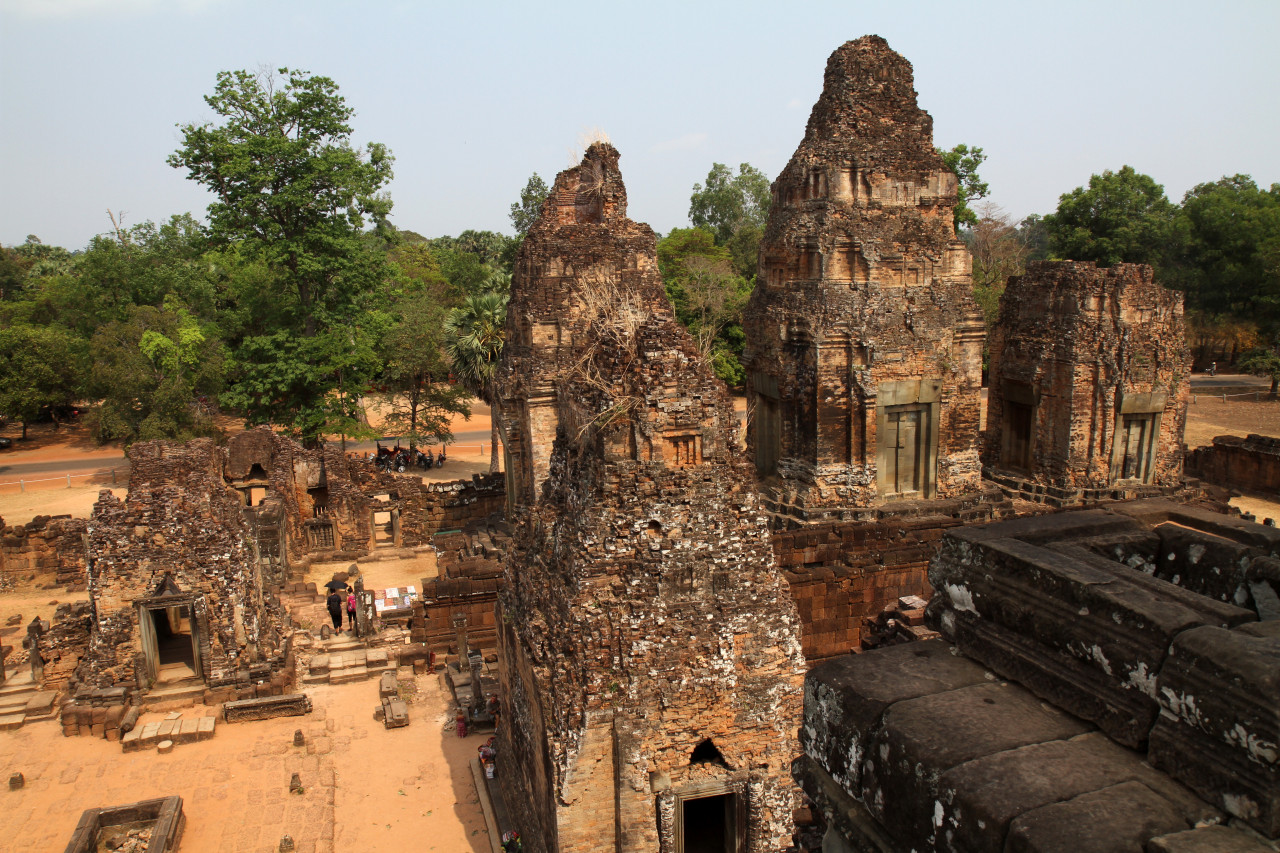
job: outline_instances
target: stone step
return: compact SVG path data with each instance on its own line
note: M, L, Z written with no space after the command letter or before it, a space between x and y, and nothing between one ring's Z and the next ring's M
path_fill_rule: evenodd
M0 699L9 696L17 694L33 692L39 689L39 685L31 681L29 677L25 682L15 683L13 679L0 686Z
M25 693L12 695L4 697L0 697L0 716L23 712L27 704L36 693L38 691L32 690Z
M192 682L185 682L153 688L142 700L141 705L146 706L153 706L163 702L197 702L201 700L205 691L205 687L202 681L194 681Z
M57 696L56 691L38 691L30 697L24 708L25 718L29 721L52 718L56 713L55 703Z
M329 679L329 684L342 684L366 680L370 675L365 666L356 666L330 672Z
M25 717L24 713L20 712L13 714L7 714L0 716L0 731L8 731L18 729L22 727Z
M332 655L350 651L363 650L366 648L364 644L358 640L345 639L339 638L333 638L323 643L323 647L327 653Z
M303 676L301 680L303 684L311 685L318 684L326 684L330 683L330 673L327 671L316 673L309 673Z

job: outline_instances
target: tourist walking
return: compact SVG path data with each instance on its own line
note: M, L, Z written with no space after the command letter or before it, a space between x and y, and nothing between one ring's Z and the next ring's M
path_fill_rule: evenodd
M348 625L349 629L353 635L355 634L356 618L356 598L354 594L354 589L350 589L346 599L346 607L348 619Z
M343 599L339 592L334 588L327 598L326 605L332 621L334 632L341 631L342 619Z

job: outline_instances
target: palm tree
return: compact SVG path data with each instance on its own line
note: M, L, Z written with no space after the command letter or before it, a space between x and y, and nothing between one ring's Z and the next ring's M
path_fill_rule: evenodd
M500 466L498 451L499 437L498 411L494 383L505 339L505 322L509 295L504 289L487 289L467 295L461 306L450 311L445 321L446 347L454 373L463 385L491 408L491 435L492 445L490 471L497 472Z

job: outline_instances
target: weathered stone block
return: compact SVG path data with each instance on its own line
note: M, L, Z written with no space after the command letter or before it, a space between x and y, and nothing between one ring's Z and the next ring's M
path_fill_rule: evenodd
M896 702L987 682L986 672L982 667L955 653L950 645L939 640L885 648L876 654L848 655L820 664L809 672L805 680L804 718L800 736L804 751L840 784L855 792L860 788L862 764L885 710Z
M1012 685L982 684L898 702L884 713L883 722L866 753L872 757L864 769L860 799L893 836L903 842L934 836L940 776L961 764L1018 747L1075 737L1089 730L1088 725L1044 704L1026 691Z
M1184 632L1173 641L1168 658L1157 679L1158 694L1163 712L1151 736L1150 758L1153 764L1178 778L1202 796L1270 837L1280 836L1280 639L1256 636L1244 631L1230 631L1215 627L1204 627Z
M1083 517L1066 521L1029 519L949 532L929 571L940 600L938 609L931 609L944 636L953 635L961 650L1061 707L1096 723L1118 742L1135 748L1144 744L1157 712L1154 681L1172 639L1184 630L1201 625L1237 625L1255 618L1251 612L1197 595L1061 539L1091 521L1114 528L1118 519L1103 512L1067 514Z
M408 705L401 699L384 698L382 702L383 719L384 727L388 729L407 726L409 722Z
M1168 800L1190 826L1222 819L1221 814L1172 780L1146 765L1140 754L1116 745L1101 733L1093 732L1066 740L1056 740L1003 751L962 764L940 775L935 822L940 821L940 831L957 850L1003 851L1007 833L1016 817L1038 808L1126 782L1139 781Z
M310 713L312 706L310 698L304 694L296 693L275 697L242 700L226 703L223 707L223 718L227 723L274 718L284 716L296 716Z
M1120 853L1142 850L1150 838L1193 828L1172 803L1138 782L1125 782L1104 790L1081 795L1065 802L1048 805L1022 815L1012 823L1005 851L1015 853Z
M1199 828L1153 838L1147 842L1146 853L1272 853L1274 848L1264 844L1249 834L1223 826L1206 826Z

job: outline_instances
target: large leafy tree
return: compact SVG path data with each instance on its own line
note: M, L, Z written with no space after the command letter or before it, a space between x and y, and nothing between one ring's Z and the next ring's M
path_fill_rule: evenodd
M175 298L160 307L141 305L130 307L123 319L110 321L95 333L90 344L94 367L88 390L101 403L91 420L93 434L98 441L122 440L127 443L139 440L182 439L219 433L212 417L215 408L212 400L222 387L224 351L216 327L199 321Z
M545 181L535 171L520 192L520 201L511 205L509 215L514 229L519 237L523 237L539 216L543 202L549 194L549 188Z
M716 244L728 248L731 260L738 274L747 279L755 279L759 247L767 219L772 196L769 179L764 173L747 163L740 164L737 176L724 164L714 163L704 184L695 184L690 199L689 219L695 227L707 227L714 235Z
M265 272L261 282L270 292L269 314L250 317L231 359L232 382L225 399L245 411L250 421L288 425L309 444L326 433L345 432L352 421L351 392L358 378L368 378L375 330L362 319L384 278L385 247L366 237L367 224L381 237L392 236L387 220L392 202L382 190L391 177L392 157L383 144L371 143L361 152L350 144L352 111L331 79L282 67L278 73L220 72L207 102L221 122L180 126L184 144L168 161L210 190L216 199L208 208L210 237L251 261L260 261Z
M1280 183L1264 191L1248 175L1235 175L1199 185L1185 194L1178 218L1178 234L1183 268L1180 283L1186 287L1189 301L1208 314L1250 318L1269 327L1280 326Z
M491 408L491 437L492 445L490 471L495 472L500 469L498 412L494 382L506 336L505 324L508 298L508 293L496 287L467 295L460 306L450 311L445 322L446 350L455 376L471 392Z
M43 409L71 405L83 391L88 368L87 347L83 339L61 328L21 323L0 327L0 414L22 421L24 439L28 423L36 419Z
M1043 218L1052 252L1059 257L1075 260L1094 261L1104 267L1124 262L1153 264L1159 268L1167 264L1173 233L1173 223L1176 207L1166 198L1162 185L1127 165L1117 172L1107 171L1090 177L1088 187L1080 187L1061 196L1057 211Z
M956 174L959 181L958 194L958 202L954 210L954 221L957 232L962 228L972 228L978 225L979 216L970 205L987 196L990 186L979 177L978 169L987 158L982 148L969 146L962 143L947 151L937 149L945 164Z

